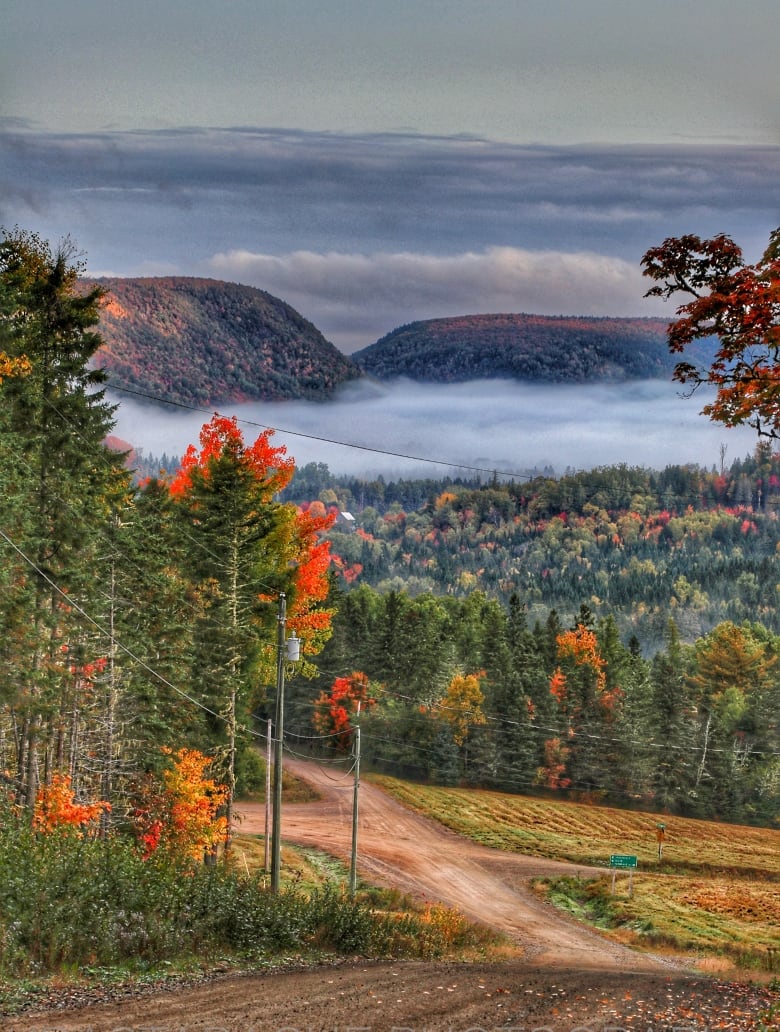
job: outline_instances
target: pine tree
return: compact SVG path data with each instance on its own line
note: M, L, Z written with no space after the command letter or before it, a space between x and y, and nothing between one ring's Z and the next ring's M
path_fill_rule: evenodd
M0 238L0 342L10 358L27 357L30 374L3 381L0 438L6 492L0 506L4 528L3 562L12 567L11 588L0 603L0 624L3 632L2 663L11 686L8 701L10 716L17 728L15 756L19 800L32 812L40 779L63 760L63 714L72 713L71 736L79 734L76 719L84 682L73 676L72 652L78 646L81 667L104 655L107 643L85 635L80 609L93 600L100 579L95 570L99 536L113 509L126 496L130 483L119 458L102 445L113 423L113 409L103 397L104 374L92 364L102 340L95 331L102 291L81 291L77 282L81 266L69 241L63 242L55 252L37 236L16 230Z
M216 717L212 733L220 745L227 792L227 825L230 829L236 782L237 751L248 746L246 731L250 712L272 682L277 665L276 643L277 599L285 594L290 629L297 632L309 654L319 651L329 631L330 613L317 607L327 594L328 545L317 541L317 534L328 527L330 520L299 514L294 506L274 500L292 476L293 464L283 449L270 445L270 431L263 432L252 445L245 445L236 420L216 416L201 430L199 450L191 446L169 488L180 512L182 533L187 534L186 567L200 607L194 622L192 684L201 701Z

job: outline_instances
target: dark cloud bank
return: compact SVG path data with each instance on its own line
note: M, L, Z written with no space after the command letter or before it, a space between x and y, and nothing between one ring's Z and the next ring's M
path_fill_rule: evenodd
M87 255L91 273L208 275L250 283L283 297L346 351L366 345L398 325L420 318L491 311L529 311L544 314L635 315L667 311L646 301L638 261L645 250L669 235L731 233L752 259L759 254L780 217L780 147L530 147L463 137L430 137L404 134L346 135L249 128L79 134L42 133L10 121L0 135L0 222L36 230L52 239L71 234Z

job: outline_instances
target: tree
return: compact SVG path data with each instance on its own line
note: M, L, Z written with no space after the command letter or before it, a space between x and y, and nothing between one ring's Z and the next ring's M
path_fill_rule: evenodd
M145 859L157 854L183 861L198 862L215 849L226 834L227 818L219 813L225 802L227 789L207 775L213 760L197 750L181 748L173 755L169 749L162 749L169 762L162 774L162 783L154 776L148 776L141 787L135 813L135 828L144 850Z
M82 291L77 282L82 265L68 239L55 250L35 235L16 230L0 237L0 344L11 367L28 373L3 379L0 412L1 523L4 529L2 557L7 587L0 600L0 662L9 712L15 728L18 798L32 814L41 777L48 781L55 769L63 769L63 721L69 720L71 736L78 734L80 680L72 678L72 655L78 644L80 666L105 656L106 641L85 637L81 611L100 587L96 570L100 534L111 513L127 498L130 483L120 457L102 444L113 423L113 408L103 397L104 374L93 362L102 340L96 330L103 290ZM68 774L78 774L70 760Z
M483 711L484 697L481 684L486 675L484 670L469 674L458 673L453 676L443 698L433 709L433 713L451 727L453 739L458 746L464 745L474 727L485 724L487 719Z
M641 261L645 275L658 282L646 295L668 299L680 293L691 298L677 308L678 318L668 327L669 350L678 354L690 349L695 341L718 338L714 359L682 360L675 366L674 379L695 389L704 383L718 388L715 401L704 406L703 413L728 426L749 425L761 435L780 438L780 228L770 234L769 246L756 264L747 264L739 247L724 233L708 240L692 235L666 239L661 245L647 251Z
M329 692L323 690L315 701L312 721L315 729L321 734L331 736L337 749L341 751L347 751L352 741L354 726L353 720L363 706L367 710L375 705L375 700L371 697L368 677L360 671L355 671L348 677L336 677Z
M229 832L236 781L236 760L240 737L254 703L264 695L263 686L272 682L276 666L275 623L277 616L276 602L282 592L287 600L287 624L302 639L305 652L317 653L328 636L331 614L319 605L328 593L329 545L316 536L330 525L330 517L298 512L295 506L274 500L294 474L293 460L286 457L286 448L271 445L272 430L264 431L251 446L245 444L236 419L216 415L201 429L199 449L191 445L169 487L182 515L181 528L191 542L185 558L199 608L194 627L193 680L207 707L220 717L216 735L227 729L223 744L224 778L227 788L227 827Z

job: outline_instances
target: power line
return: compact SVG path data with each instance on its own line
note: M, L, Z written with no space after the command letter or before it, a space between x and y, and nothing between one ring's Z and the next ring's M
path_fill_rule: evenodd
M398 452L340 440L266 424L244 418L235 417L239 423L261 429L280 433L299 438L389 457L430 464L477 473L516 479L531 480L535 474L498 470L500 469L476 466L428 457ZM219 411L208 410L181 402L169 400L144 392L114 385L109 383L110 390L135 396L161 404L210 415L222 415Z
M157 671L96 620L43 570L0 528L0 538L6 542L64 601L112 644L136 663L155 679L203 712L221 721L226 719L223 715L213 710L178 687ZM264 738L251 728L241 725L239 730L256 738Z

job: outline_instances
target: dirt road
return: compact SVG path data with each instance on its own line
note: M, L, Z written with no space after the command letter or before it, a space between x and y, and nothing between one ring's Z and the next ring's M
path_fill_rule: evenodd
M594 1032L695 1032L748 1032L773 1026L764 1022L778 995L763 987L721 983L698 977L610 943L571 922L537 900L526 887L529 877L560 872L587 872L587 868L498 853L466 841L407 810L365 781L360 796L359 870L367 879L457 907L462 912L510 935L520 947L518 958L499 963L369 963L357 960L316 969L224 977L201 985L154 993L135 991L118 1002L101 1002L85 1007L6 1019L0 1027L9 1032L373 1032L500 1032ZM292 761L287 765L315 785L323 797L317 802L284 807L282 836L292 842L317 846L345 859L350 855L352 784L336 772ZM263 833L264 808L243 803L240 831Z
M456 908L469 918L506 933L522 947L524 955L543 964L593 966L626 970L658 970L658 960L613 944L565 918L548 905L538 901L526 886L533 876L593 873L591 868L506 853L479 846L410 811L381 790L363 780L360 787L358 853L358 871L370 883L399 888L421 899L440 902ZM282 813L282 838L288 841L318 847L349 862L351 846L353 783L336 769L298 760L286 760L286 768L313 785L321 795L320 801L284 806ZM244 803L239 806L241 832L262 834L264 827L264 807Z

